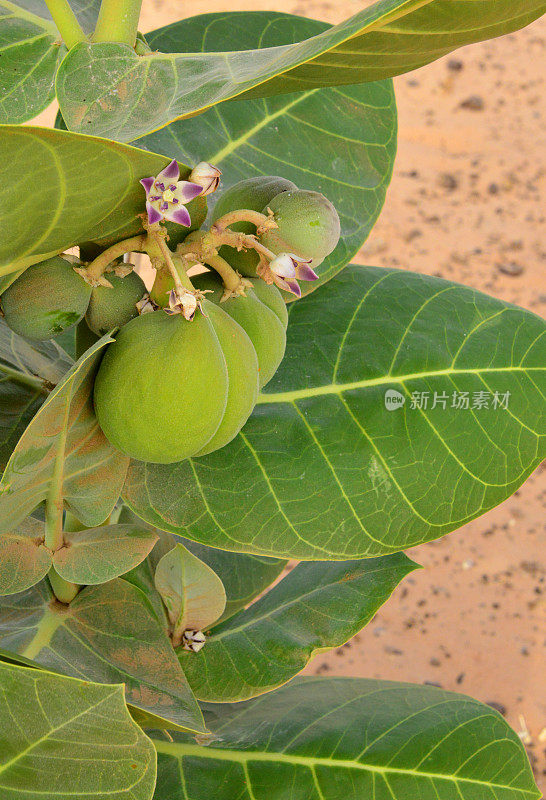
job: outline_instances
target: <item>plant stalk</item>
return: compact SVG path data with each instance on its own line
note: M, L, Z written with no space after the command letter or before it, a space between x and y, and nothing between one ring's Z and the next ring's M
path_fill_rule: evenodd
M146 234L138 235L117 243L111 246L98 256L87 266L86 271L88 276L93 279L97 279L101 278L106 269L112 262L129 252L138 252L143 251L146 239Z
M271 217L270 217L259 212L248 209L239 209L228 213L218 219L213 223L212 230L222 231L229 226L241 222L248 222L256 226L256 228L265 227L278 227L275 223L271 224Z
M21 385L39 392L48 395L49 391L47 382L38 377L22 373L15 369L8 367L3 364L0 364L0 381L1 379L1 375L5 375L7 379L15 382Z
M52 589L56 597L61 603L68 604L76 597L80 589L78 585L65 580L57 573L54 567L51 567L48 577Z
M45 0L47 7L60 33L67 48L70 49L80 42L86 41L86 37L83 30L67 0Z
M92 38L94 42L119 42L134 47L135 45L142 0L102 0L96 27Z

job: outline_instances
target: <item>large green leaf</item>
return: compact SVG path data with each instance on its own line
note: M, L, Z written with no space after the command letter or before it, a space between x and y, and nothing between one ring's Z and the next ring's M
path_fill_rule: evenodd
M55 97L55 77L59 63L66 52L54 23L35 14L20 5L9 0L0 0L0 123L21 123L33 118L48 106Z
M63 117L69 129L129 141L166 125L178 118L189 116L223 101L235 98L261 97L334 85L349 85L392 77L430 62L461 46L514 31L530 23L546 10L545 0L380 0L349 19L293 45L294 36L282 28L278 33L272 23L258 49L229 52L203 52L202 37L197 35L195 45L183 53L151 53L139 58L131 47L118 43L81 43L72 48L61 64L56 78L56 90ZM206 33L206 48L214 36L218 15L205 15L197 20ZM248 11L231 20L236 35L247 27ZM176 49L175 25L163 31L168 38L171 34Z
M293 682L278 692L245 703L207 707L206 719L213 734L203 747L187 738L175 734L175 741L165 741L161 735L151 737L158 752L158 781L154 800L180 800L212 797L218 800L341 800L535 800L539 797L523 745L498 712L470 698L431 687L372 680L310 678Z
M203 649L198 654L179 650L179 658L192 688L198 699L213 702L240 701L279 687L299 673L316 653L342 645L366 625L402 579L417 566L401 553L375 559L321 563L300 563L285 578L253 605L215 628Z
M72 359L54 342L31 343L13 333L0 318L0 469L3 470L19 438L51 389L60 381L63 375L72 365Z
M131 462L124 494L129 505L152 524L210 545L226 549L312 560L369 557L396 551L446 534L503 501L522 484L545 455L546 323L536 315L463 286L436 278L394 270L356 266L347 268L324 287L291 306L286 356L277 374L260 397L256 409L239 436L225 448L210 455L167 466ZM486 391L489 408L453 408L453 393L469 392L470 406ZM412 393L430 392L428 408L412 408ZM494 393L510 393L508 407L493 408ZM405 405L385 406L393 392ZM439 401L446 392L445 409Z
M155 715L181 728L198 732L204 731L201 714L170 643L147 599L139 589L120 579L108 583L84 588L68 607L56 602L47 582L43 581L25 592L0 599L0 645L4 650L34 661L41 666L63 674L104 683L125 683L127 702L143 712Z
M9 274L28 265L78 244L93 242L105 245L142 232L140 215L144 211L145 195L138 179L157 174L171 159L117 143L57 130L30 127L0 126L0 225L11 233L0 240L0 276ZM206 199L198 198L187 206L194 219L201 218L206 207ZM189 169L181 163L181 176L186 177Z
M52 563L51 553L46 549L43 543L43 523L29 517L14 530L0 533L0 595L6 595L20 592L32 586L42 580L47 574Z
M107 797L111 800L150 800L154 792L156 773L156 759L153 745L131 718L124 701L123 685L107 686L86 682L0 662L0 786L3 800L51 800L78 796L81 800L92 800Z
M68 506L84 524L90 526L100 525L109 515L118 499L124 481L128 459L110 445L98 425L93 409L91 397L94 377L104 347L111 339L106 335L86 352L52 391L22 435L9 460L0 483L0 527L11 530L53 492L58 498L63 498ZM57 468L62 460L62 469Z
M340 216L342 235L337 248L317 269L321 281L302 284L304 293L314 290L348 263L368 236L381 210L392 171L396 148L397 115L392 81L383 81L345 88L317 89L260 100L224 103L197 117L176 122L138 141L137 145L192 163L205 159L223 170L222 190L243 178L262 174L280 175L293 181L302 188L322 192L333 202ZM324 23L275 12L249 13L242 27L240 13L207 15L208 25L203 27L203 17L195 17L146 35L153 49L178 52L195 48L200 41L206 50L226 51L233 47L248 48L268 45L271 36L291 41L309 37L325 29Z

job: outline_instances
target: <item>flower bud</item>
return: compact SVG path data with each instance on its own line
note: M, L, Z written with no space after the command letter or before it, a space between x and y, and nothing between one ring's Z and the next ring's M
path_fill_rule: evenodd
M204 196L214 192L218 187L220 181L221 171L217 168L207 162L199 162L194 168L190 174L189 179L192 182L202 187L202 196Z
M312 281L317 280L318 276L310 267L311 260L304 259L294 254L282 252L273 259L272 259L268 266L269 276L278 287L292 293L298 297L301 297L301 291L297 281L299 280ZM267 280L267 274L261 274Z

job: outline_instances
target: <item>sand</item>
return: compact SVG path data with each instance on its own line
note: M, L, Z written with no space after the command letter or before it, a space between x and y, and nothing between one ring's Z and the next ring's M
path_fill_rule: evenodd
M546 202L545 171L546 136L544 94L546 20L542 19L522 32L463 49L396 81L400 123L398 160L382 217L355 262L386 266L395 266L459 281L544 315L546 304L544 217ZM442 540L414 549L408 554L425 567L408 578L363 632L342 648L317 658L305 671L311 674L348 675L437 684L495 705L525 741L539 785L546 791L545 598L545 469L538 470L521 490L497 509ZM198 0L186 5L172 0L144 0L141 28L144 32L189 15L207 11L268 9L292 12L336 23L367 5L360 1L326 2L278 0L274 2ZM40 119L51 120L51 111Z

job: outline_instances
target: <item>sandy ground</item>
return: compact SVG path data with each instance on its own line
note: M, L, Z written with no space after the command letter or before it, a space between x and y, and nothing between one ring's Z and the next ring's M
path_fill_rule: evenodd
M399 156L383 213L357 262L406 268L460 281L543 314L546 306L546 246L544 238L546 132L544 98L546 19L523 31L497 40L469 47L396 81L400 121ZM437 684L495 705L525 740L540 787L546 791L545 600L545 469L541 469L505 504L441 541L416 548L409 554L426 568L409 577L364 631L342 648L317 658L306 671L311 674L352 675ZM187 5L174 0L144 0L141 30L147 31L191 14L225 10L281 10L336 22L363 8L362 1L317 2L313 0L228 3L224 0L197 0Z

